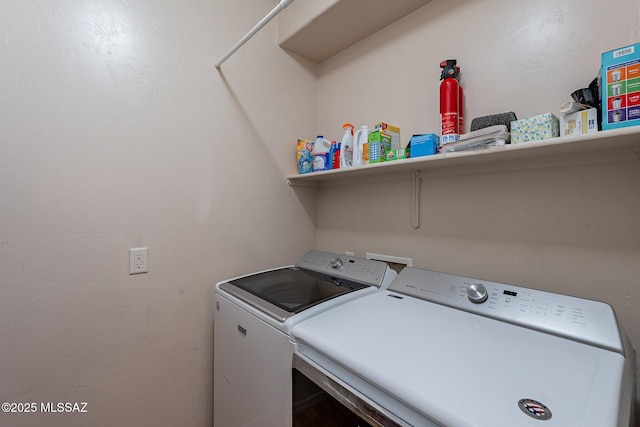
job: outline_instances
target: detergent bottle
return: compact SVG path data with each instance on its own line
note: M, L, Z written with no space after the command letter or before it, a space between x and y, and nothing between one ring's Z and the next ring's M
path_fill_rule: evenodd
M323 137L323 135L318 135L314 144L312 153L313 159L313 172L329 170L331 169L331 159L329 158L329 154L331 147L331 142Z
M341 168L353 166L353 147L354 125L348 123L343 124L343 128L345 131L340 144L340 161L339 163Z
M340 154L340 144L337 143L336 140L332 140L331 144L331 148L329 154L331 165L331 169L339 169L340 167L340 160L339 162Z
M365 149L369 150L368 149L368 140L369 130L367 125L363 125L355 134L354 138L353 151L353 166L360 166L366 164L365 153Z

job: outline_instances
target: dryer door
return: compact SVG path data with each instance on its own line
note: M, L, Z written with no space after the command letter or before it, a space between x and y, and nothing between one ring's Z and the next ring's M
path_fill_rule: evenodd
M294 353L293 360L293 398L292 409L293 427L322 427L326 426L355 427L412 427L405 422L330 373L298 353Z

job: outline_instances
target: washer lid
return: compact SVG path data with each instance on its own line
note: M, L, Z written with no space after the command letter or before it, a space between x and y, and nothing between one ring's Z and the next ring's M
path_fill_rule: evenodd
M322 313L295 326L292 330L292 338L301 345L311 347L425 416L442 425L487 427L504 426L556 426L597 427L618 425L618 411L625 358L619 353L525 328L388 291L382 291L347 303ZM547 421L535 416L536 411L542 414L551 414Z
M230 280L224 283L219 284L219 288L231 294L281 322L297 313L338 296L366 287L362 284L349 287L344 287L311 275L307 271L293 267L288 267L258 273Z

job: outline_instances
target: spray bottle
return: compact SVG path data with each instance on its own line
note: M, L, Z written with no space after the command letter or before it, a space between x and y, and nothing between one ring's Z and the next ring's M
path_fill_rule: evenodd
M440 86L440 113L441 135L440 144L443 145L450 142L454 142L458 140L460 135L462 122L461 115L461 107L462 93L459 80L460 67L456 65L456 59L451 59L439 63L442 69L441 78L442 82Z
M353 166L353 145L354 125L347 123L343 124L343 128L345 131L340 144L340 166L341 168Z
M354 139L353 150L353 165L358 166L365 165L366 161L364 151L368 145L368 139L369 131L368 126L364 125L355 133Z

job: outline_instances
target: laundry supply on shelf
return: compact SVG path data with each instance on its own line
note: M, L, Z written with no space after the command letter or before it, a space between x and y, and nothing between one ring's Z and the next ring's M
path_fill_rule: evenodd
M316 172L320 171L331 170L332 162L332 153L330 153L331 147L331 142L323 137L323 135L318 135L314 144L312 153L313 157L313 171Z
M409 154L411 158L418 157L426 156L430 155L437 154L439 149L440 137L435 134L431 133L429 134L417 134L412 136L409 143Z
M369 129L367 125L363 125L354 135L353 160L353 166L361 166L367 164L369 156L368 147L368 139Z
M331 148L329 152L329 155L331 163L331 169L339 169L340 167L340 144L339 144L334 140L332 140L331 144Z
M386 160L387 154L391 149L392 140L391 136L381 131L375 131L368 134L369 158L369 163L371 164L383 162Z
M341 168L349 167L353 166L353 149L354 125L348 123L343 124L343 128L345 131L340 144L340 156L339 156Z
M301 174L309 173L313 171L313 158L312 154L313 146L313 142L305 139L297 139L297 152L298 172Z
M354 134L354 125L347 123L342 125L344 132L340 144L335 140L326 139L323 135L318 135L315 141L308 140L302 138L298 139L297 148L298 170L300 174L312 172L319 172L377 163L394 160L405 159L409 157L409 150L401 147L400 134L400 127L383 122L378 122L375 126L375 131L371 131L368 125L364 125Z
M396 126L388 124L384 122L379 122L375 124L374 129L377 131L381 131L385 133L391 137L391 149L396 150L402 148L400 134L400 128Z
M388 153L387 151L386 160L387 161L401 160L404 159L409 158L409 149L407 148L401 148L399 149L391 149Z

